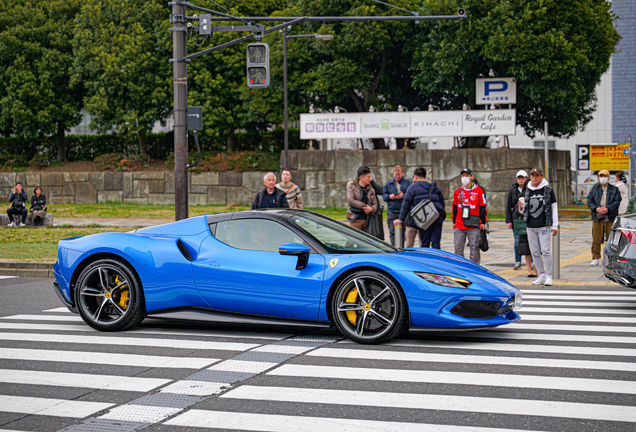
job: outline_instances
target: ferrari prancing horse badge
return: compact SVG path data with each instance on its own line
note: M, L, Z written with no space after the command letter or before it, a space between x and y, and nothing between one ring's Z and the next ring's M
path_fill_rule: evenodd
M335 268L335 267L338 263L339 259L332 259L330 262L330 266L332 269Z

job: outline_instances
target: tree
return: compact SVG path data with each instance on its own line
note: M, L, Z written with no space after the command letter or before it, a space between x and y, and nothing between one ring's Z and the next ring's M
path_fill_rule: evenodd
M102 132L112 131L125 134L132 134L138 136L140 153L147 154L146 137L157 121L165 122L172 109L171 65L168 61L171 57L169 23L170 9L167 2L162 0L120 0L104 2L100 0L87 0L78 18L75 42L75 66L74 83L84 82L87 89L86 108L93 116L92 126Z
M51 135L57 135L57 161L65 161L65 133L81 121L80 112L85 91L81 82L71 83L73 56L72 43L74 32L74 20L82 4L81 0L54 0L35 2L23 0L0 0L0 94L0 129L6 134L13 134L28 139L35 139Z
M611 56L620 38L614 27L615 17L611 10L611 3L604 0L449 0L427 0L424 7L427 14L454 14L460 6L466 9L468 19L460 23L442 22L428 22L416 39L413 48L414 87L422 94L435 95L440 99L437 105L449 109L461 109L463 102L475 107L475 78L488 77L491 69L499 76L515 77L517 84L517 122L531 138L543 131L545 121L549 122L551 136L567 138L584 128L591 119L596 107L595 89L609 66ZM466 146L484 146L486 137L466 140Z

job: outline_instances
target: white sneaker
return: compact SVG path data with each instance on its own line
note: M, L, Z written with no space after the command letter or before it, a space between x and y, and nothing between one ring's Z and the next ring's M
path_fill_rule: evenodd
M545 283L546 281L546 277L545 273L543 273L539 275L539 276L536 280L532 282L532 285L541 285ZM551 279L550 280L551 282Z
M16 224L14 222L10 222L7 226L8 227L16 227Z
M590 264L590 266L598 266L599 264L599 260L597 259L593 259Z
M553 280L551 276L546 276L544 284L546 286L553 286Z
M521 262L517 261L514 266L513 269L515 270L519 270L521 267Z
M26 225L25 224L21 222L19 226L21 227L25 227Z

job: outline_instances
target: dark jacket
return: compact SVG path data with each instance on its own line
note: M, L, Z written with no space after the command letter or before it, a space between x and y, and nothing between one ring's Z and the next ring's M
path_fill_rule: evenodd
M618 188L608 183L607 198L606 196L608 213L605 215L609 218L605 219L612 223L618 214L618 210L622 199ZM592 220L597 220L598 213L595 212L596 208L600 206L601 199L603 194L601 183L596 183L592 188L587 197L587 204L591 211Z
M27 192L23 191L17 194L12 192L11 193L9 197L9 201L12 202L12 207L18 209L18 210L25 209L26 203L28 201L28 197Z
M357 178L356 180L352 181L347 184L347 199L349 206L347 213L347 219L352 222L358 219L360 213L356 213L351 210L352 208L361 209L366 205L362 200L362 191ZM368 205L372 207L374 212L378 212L378 203L375 190L370 183L366 188L368 200Z
M386 183L383 189L383 193L382 198L387 204L388 211L395 213L399 213L401 209L403 198L397 199L390 199L391 194L398 195L397 184L399 183L401 192L406 193L407 189L411 184L411 182L403 177L399 182L398 182L393 178Z
M404 222L413 207L422 201L430 199L440 213L438 221L442 221L446 218L445 207L445 203L443 195L436 183L430 183L426 181L419 181L412 184L407 190L402 201L402 205L400 210L400 214L398 219Z
M255 199L252 205L252 209L256 209L267 208L267 200L264 195L267 194L267 189L264 189L257 194ZM276 193L275 198L276 207L281 208L289 208L289 205L286 199L286 194L278 188L273 189Z
M31 207L30 211L32 212L35 210L46 210L46 197L44 194L40 194L39 198L34 194L31 198Z
M517 182L511 188L508 193L506 204L506 208L505 219L506 223L512 223L514 219L520 219L522 218L518 211L518 201L521 194L519 191Z

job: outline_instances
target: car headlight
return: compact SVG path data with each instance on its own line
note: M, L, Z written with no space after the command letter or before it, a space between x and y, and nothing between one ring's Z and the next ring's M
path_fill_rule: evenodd
M416 272L414 273L428 282L438 285L456 288L466 288L472 283L466 280L450 276L428 273Z

